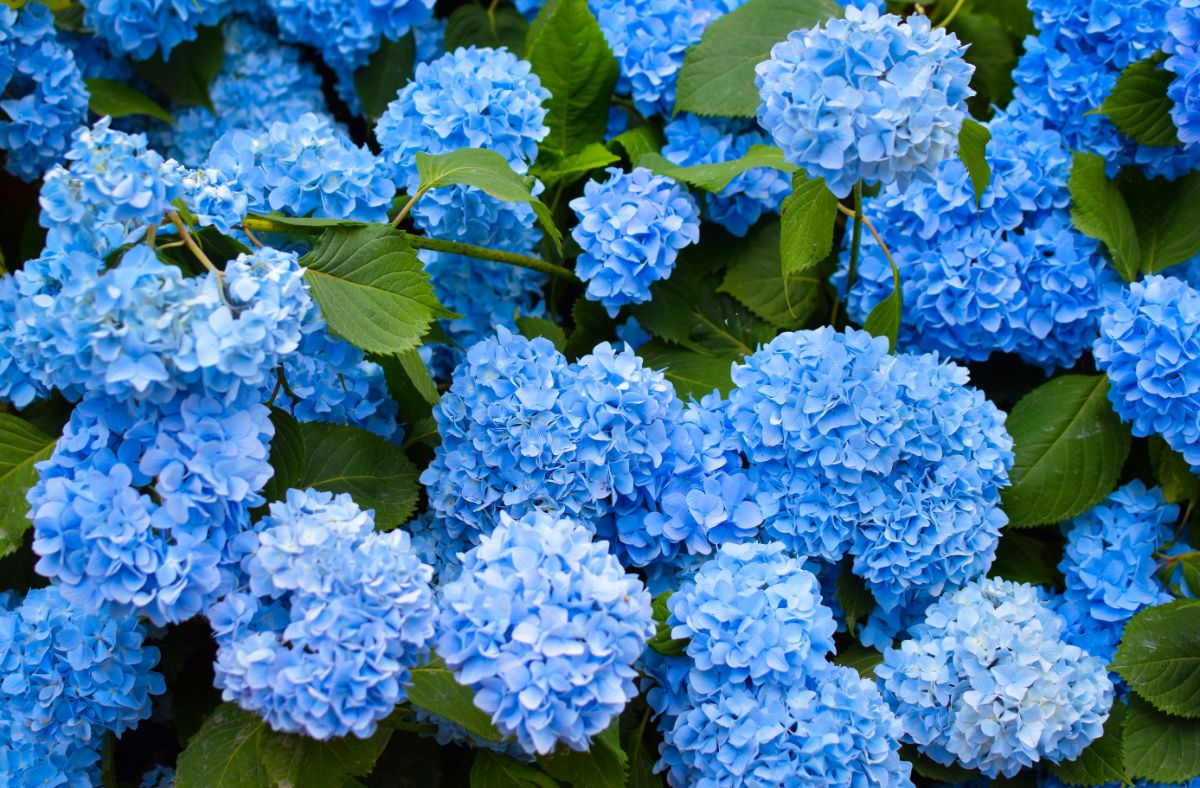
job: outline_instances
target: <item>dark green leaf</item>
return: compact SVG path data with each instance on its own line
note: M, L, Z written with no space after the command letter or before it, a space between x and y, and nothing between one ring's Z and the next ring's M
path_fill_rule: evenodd
M801 328L824 302L824 276L819 267L809 268L805 273L792 276L785 281L780 266L781 222L769 221L759 224L751 230L743 242L733 249L723 281L718 290L731 295L761 318L781 329Z
M152 99L124 82L102 78L93 78L85 80L89 95L89 109L98 116L109 116L116 118L134 115L147 115L171 124L175 122L173 117L160 105Z
M551 776L570 784L574 788L625 788L628 769L628 759L620 744L619 723L615 720L609 728L594 737L587 752L577 752L561 746L553 753L538 759L539 766Z
M379 226L368 222L310 217L290 217L279 213L261 214L249 213L242 223L252 231L275 232L301 237L319 235L331 228L356 229Z
M754 117L759 103L759 94L755 84L755 66L769 56L771 48L794 30L809 28L828 19L843 16L843 7L833 0L751 0L739 8L717 19L706 29L700 42L688 50L679 76L675 112L685 111L705 116Z
M1126 281L1133 281L1139 271L1141 256L1137 231L1128 206L1117 185L1108 179L1104 161L1099 155L1075 153L1071 170L1069 186L1072 199L1071 217L1076 228L1085 235L1103 242L1108 250L1117 271Z
M50 6L54 13L56 27L69 32L89 34L93 31L89 31L84 21L85 8L78 0L55 0Z
M441 400L437 387L415 347L397 355L397 361L413 385L415 389L425 401L431 405L435 405Z
M1177 503L1189 500L1196 500L1200 489L1200 480L1193 474L1189 465L1179 453L1174 451L1159 436L1152 436L1149 442L1149 451L1156 478L1166 501L1170 503Z
M176 774L176 788L269 788L272 784L259 758L258 747L260 737L267 728L261 718L230 703L225 703L216 709L179 755Z
M1017 61L1017 50L1013 37L998 18L991 13L995 10L989 5L986 12L964 9L957 15L948 29L969 47L964 56L965 60L975 66L975 72L971 80L972 86L993 105L1004 106L1011 98L1014 85L1012 73Z
M1105 375L1090 376L1066 375L1049 381L1022 398L1009 415L1006 425L1014 440L1015 462L1010 477L1012 486L1002 492L1004 507L1014 528L1056 523L1075 516L1095 505L1115 488L1131 442L1129 431L1112 410L1107 397L1109 382Z
M565 331L553 321L544 318L526 317L521 317L516 320L517 325L523 336L532 339L538 337L547 338L561 353L567 345L567 337Z
M303 736L283 734L265 728L259 736L259 756L272 783L277 786L289 788L325 788L342 785L347 778L369 774L392 733L387 728L382 728L365 740L351 735L320 742Z
M1061 576L1056 566L1056 556L1061 554L1061 545L1049 545L1042 537L1042 531L1022 531L1008 527L1002 531L995 557L989 572L990 577L1001 577L1007 580L1032 584L1054 586L1060 582Z
M101 784L103 788L120 788L117 775L115 758L116 738L111 730L105 732L102 740L101 751Z
M307 460L307 450L303 430L290 413L272 406L270 416L275 431L270 450L270 462L274 473L262 492L268 502L284 500L287 490L302 486Z
M1200 721L1173 717L1156 710L1142 698L1133 695L1126 716L1124 730L1124 761L1130 777L1171 784L1184 782L1200 774Z
M377 353L398 353L416 347L435 317L453 317L437 300L428 275L403 234L385 224L358 228L332 227L323 232L314 249L300 259L313 295L332 331L361 349Z
M851 571L849 563L842 565L836 580L836 592L838 603L844 613L848 632L851 636L855 636L858 622L866 618L875 607L876 603L872 593L866 586L863 580Z
M1120 131L1141 145L1159 147L1180 145L1176 129L1170 114L1175 103L1167 96L1167 90L1175 76L1161 66L1165 56L1158 53L1152 57L1130 64L1117 80L1112 91L1097 112L1107 116Z
M27 490L38 480L35 463L48 459L54 450L56 440L22 419L0 412L0 556L8 555L22 545L23 535L30 525L26 515L29 509L26 497Z
M597 344L608 340L613 336L615 329L615 322L607 313L603 306L580 295L576 300L571 309L573 328L569 335L564 352L568 359L573 360L591 353Z
M219 268L223 269L226 263L241 254L249 254L250 250L234 238L221 234L213 225L191 230L191 235L196 243L210 260ZM183 246L172 246L157 250L156 254L162 261L176 266L188 276L201 276L208 272L190 250Z
M637 161L637 165L703 190L717 194L725 189L733 179L744 173L761 168L772 169L794 174L798 169L784 159L782 150L774 146L753 145L742 158L717 163L682 166L674 164L657 152L643 154Z
M873 307L863 324L863 329L874 336L888 338L890 351L894 353L902 318L903 304L902 285L898 269L894 261L889 259L893 278L893 288L891 293Z
M883 662L883 654L873 648L856 644L842 651L833 658L833 663L854 669L864 678L875 680L874 668Z
M1101 786L1116 782L1127 784L1129 780L1124 764L1123 744L1126 707L1119 702L1114 702L1102 736L1094 741L1074 760L1058 764L1048 763L1047 768L1063 782L1073 786Z
M1163 712L1184 717L1200 718L1200 601L1178 600L1141 611L1126 625L1119 648L1110 668L1128 682L1136 692Z
M1140 258L1139 269L1142 274L1157 273L1171 266L1188 261L1200 253L1200 222L1195 221L1200 212L1200 172L1194 172L1170 182L1163 179L1146 179L1137 168L1125 168L1118 180L1118 185L1132 216L1139 244Z
M732 388L731 368L739 359L733 356L723 357L706 355L656 339L641 346L638 352L647 367L662 371L667 380L672 383L678 396L685 399L690 397L698 399L718 389L723 396Z
M611 165L619 161L618 157L601 143L591 143L577 153L561 158L543 148L535 165L531 170L531 174L543 181L548 186L562 181L569 184L593 170Z
M607 146L611 149L619 148L625 152L631 163L635 163L646 154L656 152L662 147L663 141L661 134L651 126L643 125L625 131L608 141Z
M412 75L416 56L415 35L411 32L395 40L385 38L366 64L354 73L354 83L365 117L373 123L384 114L389 103L395 99L399 90L405 85Z
M966 168L971 179L977 206L990 183L991 171L986 156L986 148L991 136L988 128L968 117L963 123L959 136L959 157Z
M491 722L487 715L474 705L474 692L469 688L458 684L450 670L439 660L433 659L429 664L412 669L412 682L408 688L408 696L411 704L457 724L476 736L489 741L500 741L504 738Z
M164 61L160 52L143 61L132 61L132 66L137 75L166 94L174 104L201 105L213 110L209 93L211 83L221 69L225 59L224 36L219 27L202 27L194 40L184 42L172 49L168 60Z
M540 152L551 152L560 158L577 154L590 145L602 142L606 128L608 109L618 74L617 63L594 16L589 9L586 0L551 0L542 9L529 30L525 56L544 88L552 94L546 105L549 133L540 146Z
M622 743L629 761L629 777L626 788L662 788L663 784L662 778L653 771L658 759L657 748L652 740L653 723L651 721L651 710L635 701L627 707L621 721L626 721L631 718L637 722L622 726Z
M943 783L956 784L969 781L977 777L979 773L962 768L955 763L948 765L941 764L920 753L909 744L901 747L901 757L913 764L914 773L923 777Z
M470 788L557 788L558 783L550 777L534 768L509 757L495 753L486 749L477 749L470 773Z
M481 46L494 48L503 46L522 58L529 25L525 17L511 7L496 8L494 4L487 8L474 4L467 4L456 8L447 21L445 33L445 46L447 51L453 51L459 47Z
M837 212L837 199L827 188L822 178L810 179L802 172L796 172L792 179L792 193L782 202L781 217L782 230L780 242L781 263L783 276L789 279L813 276L817 267L827 258L832 250L834 229Z
M1200 590L1200 556L1190 556L1179 561L1179 563L1184 582L1190 592L1193 589Z
M684 656L689 639L676 639L671 636L670 614L668 603L673 591L665 591L654 598L652 603L653 615L656 627L656 633L648 641L647 646L660 654L671 657Z

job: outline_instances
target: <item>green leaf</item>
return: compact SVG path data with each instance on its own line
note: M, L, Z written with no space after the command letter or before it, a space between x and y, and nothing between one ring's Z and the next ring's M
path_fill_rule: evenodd
M551 97L546 103L548 135L539 146L539 156L548 151L561 158L577 154L591 144L602 143L605 133L609 106L618 74L618 66L597 21L589 9L586 0L551 0L542 9L529 29L525 57Z
M134 115L147 115L171 124L175 122L174 118L159 104L149 97L125 83L105 78L92 78L84 80L89 93L89 109L98 116L109 116L116 118Z
M733 248L726 273L718 290L731 295L762 319L781 329L799 329L809 321L825 300L824 277L816 266L785 280L781 272L780 256L781 242L781 223L777 221L761 222L751 229L744 241Z
M437 387L416 348L397 354L397 359L399 364L416 390L425 401L431 405L437 405L440 400L440 396Z
M29 508L26 498L27 490L37 482L35 463L48 459L54 450L56 440L22 419L0 412L0 556L8 555L22 545L23 535L30 525L27 515Z
M478 188L493 197L502 201L527 203L531 205L543 228L560 252L562 237L548 208L531 193L535 179L517 174L501 155L491 150L464 148L445 154L433 155L417 152L416 159L421 191L462 183Z
M374 353L398 353L416 347L435 318L455 316L442 307L435 296L429 277L403 233L384 224L358 228L330 227L323 232L314 249L301 258L300 264L306 268L305 277L325 319L334 333L360 348Z
M396 98L398 92L412 76L416 57L415 35L410 32L396 40L384 37L379 46L368 62L354 73L354 84L364 115L369 122L374 123L384 114L389 103Z
M584 752L577 752L561 746L549 755L538 759L539 766L551 776L568 783L574 788L625 788L628 769L628 759L620 744L619 721L615 720L607 729L594 737L588 750Z
M1137 693L1163 712L1184 717L1200 718L1200 602L1192 600L1178 600L1169 603L1148 608L1140 612L1126 625L1119 648L1110 668L1128 682Z
M1069 187L1072 199L1071 218L1076 228L1085 235L1105 243L1117 271L1126 281L1134 281L1140 267L1141 254L1137 232L1128 206L1117 185L1108 179L1104 161L1100 156L1075 152L1070 174Z
M889 342L889 352L895 352L896 344L901 323L903 298L901 281L898 269L894 261L889 259L893 278L893 289L891 293L873 307L863 324L863 329L874 336L887 338Z
M1200 172L1194 172L1170 182L1163 179L1148 179L1136 168L1125 168L1118 179L1118 187L1132 216L1140 250L1139 271L1144 274L1157 273L1171 266L1188 261L1200 253L1200 223L1195 220L1200 213Z
M452 52L459 47L481 46L494 48L503 46L522 58L529 25L525 17L511 7L496 8L493 4L487 8L472 3L457 7L447 21L445 32L445 49Z
M685 399L690 397L698 399L717 390L724 396L732 389L731 368L739 359L732 356L724 357L706 355L656 339L641 346L638 351L646 366L663 372L665 378L672 383L678 396Z
M593 170L609 166L619 161L619 158L601 143L590 143L579 152L561 158L544 148L540 151L538 161L531 170L531 174L540 179L548 186L561 182L571 183Z
M865 646L855 644L835 655L832 661L836 664L855 669L864 678L875 680L874 668L883 662L883 654L876 649Z
M275 434L271 442L269 459L274 472L262 492L268 502L284 500L287 490L302 487L307 460L307 450L304 434L300 426L290 413L279 408L271 407L270 418L275 430Z
M1010 581L1041 585L1056 586L1062 579L1056 565L1056 556L1061 555L1061 545L1050 545L1041 538L1042 531L1023 531L1007 528L1002 531L995 558L989 571L989 577L1001 577Z
M822 178L810 179L801 170L793 174L791 194L785 198L781 206L782 232L780 242L782 274L789 279L813 276L814 270L831 254L837 209L837 198L827 188Z
M1177 718L1157 711L1141 697L1132 696L1126 717L1124 731L1124 759L1130 778L1173 784L1184 782L1200 774L1200 721Z
M705 31L700 42L688 50L679 76L675 112L685 111L705 116L754 117L759 103L759 94L755 84L755 65L769 57L771 48L794 30L809 28L828 19L843 16L843 8L833 0L752 0L715 20Z
M261 718L229 702L218 707L189 742L178 758L176 776L176 788L268 788L272 785L259 758L258 749L259 740L266 727Z
M1151 461L1157 481L1167 502L1174 503L1196 499L1200 493L1200 480L1193 474L1189 465L1179 453L1174 451L1159 436L1152 436L1148 444Z
M914 773L930 780L951 784L966 782L978 777L978 773L964 768L954 763L950 765L943 765L920 753L911 745L902 745L901 750L901 757L913 764Z
M518 317L515 322L522 335L530 339L542 337L550 341L561 353L567 345L567 337L565 331L558 325L552 321L544 318L528 317Z
M1014 83L1012 73L1017 61L1017 51L1014 38L994 13L989 2L988 12L974 11L964 8L948 27L968 48L963 58L976 67L970 82L991 105L1003 106L1011 99Z
M656 628L655 633L647 643L648 647L661 654L671 657L684 656L686 647L690 641L686 639L676 639L672 637L669 621L670 613L668 602L674 591L665 591L654 598L652 602L653 616Z
M168 60L164 61L160 52L145 60L131 62L135 73L170 98L173 104L201 105L213 110L209 92L212 82L223 66L225 55L224 35L219 27L202 27L194 40L181 43L172 49Z
M643 125L628 130L618 135L607 142L607 148L624 150L631 163L637 162L644 155L658 151L663 145L662 135L653 126Z
M649 733L652 728L650 708L636 702L627 705L622 717L622 743L629 762L629 775L626 788L662 788L663 784L662 778L653 771L658 759L657 747ZM629 723L632 714L633 724Z
M615 321L607 313L603 306L581 295L574 302L571 309L573 328L568 337L564 352L568 359L573 360L592 352L596 345L611 338L615 331Z
M1141 145L1159 147L1180 145L1176 128L1170 114L1175 103L1166 95L1174 75L1162 67L1165 55L1157 53L1149 58L1130 64L1118 78L1111 93L1096 112L1107 116L1120 131Z
M1107 397L1109 382L1105 375L1088 376L1066 375L1047 382L1022 398L1008 416L1006 426L1015 443L1015 463L1010 475L1012 486L1002 492L1004 508L1015 528L1057 523L1077 515L1095 505L1114 489L1131 443L1129 431L1112 410Z
M1131 781L1125 769L1123 744L1126 707L1119 702L1114 702L1102 736L1094 741L1074 760L1057 764L1047 763L1047 768L1061 781L1073 786L1102 786L1114 782L1127 784Z
M347 778L365 776L369 774L392 734L387 728L380 728L374 735L365 739L349 736L322 741L317 741L304 736L283 734L264 728L259 737L259 756L273 785L290 788L325 788L342 785Z
M958 139L959 145L958 155L966 168L971 179L977 207L990 182L991 170L986 157L986 148L991 136L990 132L986 127L968 117L963 123Z
M1200 556L1192 556L1179 561L1181 571L1183 576L1183 580L1189 590L1194 589L1200 589Z
M374 510L376 527L380 530L389 530L407 521L415 511L418 497L418 472L399 447L368 431L353 426L318 423L303 423L300 427L306 449L305 468L297 488L313 488L334 493L349 493L361 508Z
M852 572L849 563L842 565L837 577L835 586L838 603L844 613L848 632L851 636L855 636L858 622L866 618L875 607L876 602L871 592L861 578Z
M376 224L352 220L343 220L312 217L291 217L275 212L267 214L247 213L243 223L253 231L277 232L300 237L319 235L331 228L358 229L379 226Z
M408 689L408 697L411 704L455 723L475 735L488 741L498 742L504 738L491 722L488 716L474 705L474 694L472 690L456 682L451 671L438 659L433 659L427 664L413 669L411 683Z
M766 168L789 173L797 173L797 168L785 160L782 151L777 147L765 145L753 145L742 158L717 163L682 166L674 164L657 152L643 154L637 161L637 165L703 190L714 193L722 192L738 175L757 169Z
M476 752L469 778L471 788L557 788L558 784L555 780L534 768L509 757L495 753L489 750L480 748Z

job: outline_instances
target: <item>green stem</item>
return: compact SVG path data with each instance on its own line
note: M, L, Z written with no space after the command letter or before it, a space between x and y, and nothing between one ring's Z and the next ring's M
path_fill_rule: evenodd
M957 0L956 4L942 21L938 23L937 27L946 27L954 19L965 4L965 0Z
M541 272L556 277L572 280L576 280L575 274L569 269L540 259L513 253L500 251L463 243L430 238L410 234L406 234L407 241L415 248L460 255L518 266Z
M404 205L392 221L393 227L399 227L400 225L409 214L416 203L428 190L425 186L417 190Z
M860 257L862 233L864 221L862 191L862 185L861 181L854 185L853 193L855 206L853 213L839 204L839 209L844 213L853 217L852 239L850 257L847 274L846 297L848 302L855 280L858 261ZM839 315L840 300L835 300L830 323L836 328Z
M222 272L217 268L193 239L182 219L176 211L170 209L166 215L175 227L185 245L195 258L206 268L217 276L219 281L222 277Z

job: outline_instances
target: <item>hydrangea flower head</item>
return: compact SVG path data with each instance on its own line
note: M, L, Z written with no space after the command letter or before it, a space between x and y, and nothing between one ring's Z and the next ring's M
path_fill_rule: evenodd
M957 152L959 131L966 116L966 100L975 93L968 86L974 69L961 58L965 49L953 34L933 29L928 18L916 14L905 21L872 8L849 7L845 19L833 19L806 31L796 31L772 49L771 58L755 67L761 99L757 117L789 160L815 177L823 177L833 194L845 198L857 182L905 184L915 178L931 179L939 163Z
M604 542L592 542L590 530L572 521L536 511L516 520L502 512L499 525L464 556L461 575L443 587L437 649L459 682L475 689L475 702L504 733L514 735L525 752L547 754L560 742L576 750L587 750L590 738L606 729L636 692L634 664L654 630L649 596L636 576L627 575Z
M1035 587L997 579L979 580L936 601L927 611L925 621L912 629L912 638L885 652L883 664L876 668L886 698L902 721L906 738L935 761L979 770L988 777L1009 776L1043 759L1055 763L1075 759L1091 741L1100 736L1113 699L1113 688L1103 662L1062 641L1063 620L1047 606Z
M379 46L383 37L395 41L432 16L433 0L352 0L348 3L341 0L268 0L282 35L293 42L317 46L328 64L335 68L353 69L365 65L370 56Z
M1180 141L1186 144L1200 143L1200 0L1179 0L1176 6L1167 11L1168 36L1162 48L1170 55L1164 66L1175 75L1168 89L1168 96L1174 103L1171 113Z
M214 25L233 8L231 0L83 0L85 24L108 42L109 46L116 52L127 54L135 59L144 60L159 51L165 60L174 48L184 42L196 39L198 27Z
M603 304L613 317L623 305L648 302L652 283L670 277L680 250L699 241L699 208L686 189L672 180L639 167L628 173L612 167L608 169L609 178L603 182L590 181L585 185L583 195L568 203L579 220L571 234L583 250L576 260L576 272L587 284L587 298Z
M260 715L276 730L302 733L318 740L351 734L364 738L374 733L378 722L404 700L411 667L424 658L433 637L436 615L430 583L433 570L418 559L404 530L375 533L372 512L361 510L348 495L308 490L288 490L286 500L271 504L270 514L239 538L241 581L236 590L215 605L209 615L217 642L216 683L226 699Z

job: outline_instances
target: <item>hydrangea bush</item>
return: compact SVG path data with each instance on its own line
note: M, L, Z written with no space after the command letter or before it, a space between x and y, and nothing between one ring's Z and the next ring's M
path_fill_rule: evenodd
M1194 550L1200 470L1200 0L447 0L13 0L0 4L0 769L0 787L616 787L1199 786L1200 550Z

